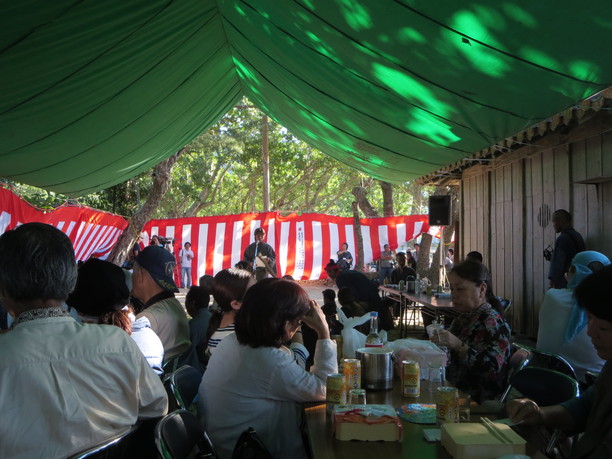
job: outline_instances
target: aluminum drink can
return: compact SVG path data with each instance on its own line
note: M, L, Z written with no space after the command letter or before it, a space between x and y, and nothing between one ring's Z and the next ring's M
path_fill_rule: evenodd
M440 425L444 423L459 423L459 398L458 389L452 387L444 386L437 389L436 400L436 416L437 424Z
M402 396L407 397L420 397L420 368L417 361L404 360L401 365L401 376Z
M335 374L328 374L326 381L326 405L327 413L331 414L334 406L340 404L346 404L345 378L343 374L337 373Z
M350 389L357 388L361 388L361 361L358 359L344 359L343 362L344 366L343 370L345 379L346 389L347 393Z

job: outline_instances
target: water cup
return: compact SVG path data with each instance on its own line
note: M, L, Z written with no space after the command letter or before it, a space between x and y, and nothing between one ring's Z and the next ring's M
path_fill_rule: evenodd
M364 389L351 389L349 392L349 404L354 405L365 405L366 403L366 390Z
M458 400L459 412L459 423L470 423L470 409L471 399L470 395L460 392Z
M438 364L434 363L428 363L428 376L427 380L428 390L428 398L430 403L436 403L436 396L438 388L444 386L444 367Z

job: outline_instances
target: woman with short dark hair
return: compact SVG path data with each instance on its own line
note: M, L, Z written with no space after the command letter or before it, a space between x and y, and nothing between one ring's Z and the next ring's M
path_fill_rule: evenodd
M495 398L502 393L505 385L507 362L510 356L510 328L500 313L501 304L492 291L489 272L484 264L468 260L454 266L449 273L449 280L451 288L451 298L454 308L459 314L453 321L448 330L441 330L432 337L432 341L449 349L452 353L451 360L447 375L449 380L461 390L469 393L478 402Z
M328 374L337 372L336 345L331 339L324 314L316 302L309 300L307 294L297 283L281 279L266 279L257 283L247 291L236 319L235 333L226 337L212 355L200 386L198 404L199 412L203 414L203 422L221 458L230 457L240 433L250 427L255 429L274 458L306 458L300 430L301 410L300 402L320 400L325 400L325 381ZM300 331L302 321L315 330L318 336L313 364L309 372L297 363L292 353L284 344L292 340Z

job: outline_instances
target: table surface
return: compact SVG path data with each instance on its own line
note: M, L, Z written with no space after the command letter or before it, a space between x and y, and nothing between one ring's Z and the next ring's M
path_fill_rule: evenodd
M403 292L402 296L409 300L429 307L434 308L452 309L453 307L452 302L450 298L438 298L433 295L430 296L422 293L417 294L413 293Z
M349 459L382 457L386 458L443 459L452 459L439 442L431 443L426 442L423 437L423 429L437 428L435 425L424 425L402 421L404 432L403 442L377 442L339 441L334 438L331 416L326 414L326 405L322 403L305 407L305 414L308 436L313 458L318 459L329 459L344 458ZM367 404L388 404L395 408L408 403L425 403L430 402L430 396L426 388L422 389L421 398L406 398L401 396L399 380L395 379L393 390L383 391L367 391ZM526 453L533 457L542 458L534 446L528 444Z

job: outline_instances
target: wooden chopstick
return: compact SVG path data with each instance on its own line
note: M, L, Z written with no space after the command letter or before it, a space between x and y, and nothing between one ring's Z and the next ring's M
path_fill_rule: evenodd
M503 443L513 443L512 439L507 436L506 433L497 426L489 419L486 417L482 417L481 420L482 423L492 434L495 437Z

